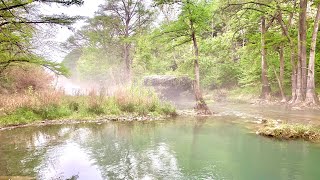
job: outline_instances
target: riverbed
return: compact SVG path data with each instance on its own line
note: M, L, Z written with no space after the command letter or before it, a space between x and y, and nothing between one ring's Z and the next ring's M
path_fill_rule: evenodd
M71 178L84 180L91 179L206 179L271 179L284 180L291 179L302 180L317 179L320 175L318 168L320 160L320 145L304 141L281 141L258 136L247 129L244 125L259 118L268 116L267 108L250 110L254 113L249 113L245 108L238 105L221 106L214 107L219 114L212 117L181 117L160 121L128 122L113 122L55 125L51 125L40 127L29 127L0 131L0 176L16 176L33 177L37 179L66 179ZM276 119L287 117L285 111L268 109L269 116ZM310 114L299 116L307 122ZM288 116L293 116L290 112L286 112Z

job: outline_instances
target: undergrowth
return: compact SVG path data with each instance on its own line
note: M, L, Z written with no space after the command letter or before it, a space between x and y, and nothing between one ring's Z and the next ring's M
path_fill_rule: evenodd
M140 87L127 87L125 88L120 88L115 92L113 96L104 96L94 92L89 93L89 95L68 96L60 92L51 91L35 92L31 90L22 94L0 95L0 125L4 126L8 125L23 124L30 123L36 121L62 119L85 119L108 115L125 115L148 116L158 116L163 115L168 116L172 116L176 115L176 110L172 105L161 101L156 94L152 90Z

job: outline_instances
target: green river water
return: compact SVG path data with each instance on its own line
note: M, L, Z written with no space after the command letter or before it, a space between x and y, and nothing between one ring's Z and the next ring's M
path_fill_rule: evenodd
M52 125L43 127L29 127L10 130L0 131L0 176L27 176L39 179L66 179L71 178L85 180L114 179L221 179L258 180L315 180L320 179L320 145L302 141L280 141L258 136L247 129L238 121L244 122L253 117L242 117L224 114L220 116L205 118L179 118L165 121L143 122L112 122L101 124Z

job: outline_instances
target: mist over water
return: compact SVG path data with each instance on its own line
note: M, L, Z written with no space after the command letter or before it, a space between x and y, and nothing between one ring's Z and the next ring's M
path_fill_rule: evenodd
M53 179L65 179L77 176L79 180L96 179L237 179L241 180L254 179L277 179L281 180L292 179L298 180L313 179L320 176L317 165L320 160L318 155L320 150L317 145L301 141L278 141L258 136L248 133L246 129L231 122L239 118L230 116L228 117L216 117L196 119L188 118L157 122L135 122L121 123L113 122L101 124L56 125L39 128L31 127L0 132L1 139L0 152L7 152L0 156L0 174L8 175L32 176L42 180Z

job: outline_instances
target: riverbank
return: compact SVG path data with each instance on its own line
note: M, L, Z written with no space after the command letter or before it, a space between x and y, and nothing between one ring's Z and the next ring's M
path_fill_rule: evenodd
M270 98L266 100L259 97L260 93L260 88L256 87L245 87L247 88L224 89L218 89L210 91L207 91L205 96L208 101L219 102L227 102L232 103L247 104L260 105L265 106L263 105L274 106L280 106L292 109L293 110L303 111L306 110L319 110L320 112L320 106L316 106L312 105L312 106L304 104L304 103L295 104L291 104L289 103L290 97L286 97L287 101L283 101L279 95L277 94L272 94Z
M248 130L258 135L272 138L276 139L289 140L302 139L308 141L316 142L320 142L320 111L313 109L306 109L302 110L290 108L286 106L275 104L271 105L267 104L241 103L229 102L223 102L218 103L211 103L210 107L216 112L218 116L223 116L227 117L230 116L237 117L238 121L246 127L248 127Z
M152 115L146 116L131 115L127 114L129 115L113 115L87 118L79 119L70 119L50 120L39 120L29 123L23 124L19 124L4 126L0 126L0 131L6 130L10 130L18 128L29 127L34 126L39 127L51 125L62 125L77 124L84 123L82 124L89 123L93 123L100 124L114 121L121 122L143 121L155 121L164 120L172 117L170 116L150 116Z
M172 104L161 101L153 91L142 89L132 88L132 87L117 91L113 96L108 96L92 93L86 96L67 96L58 92L33 92L28 94L6 97L6 101L2 98L2 102L6 102L7 106L0 116L0 130L10 129L29 126L43 126L57 124L98 123L103 123L111 121L146 121L163 120L173 116L191 117L198 116L192 109L193 101L180 102L183 108L177 110ZM207 97L209 106L211 107L216 116L234 116L240 119L251 119L251 122L255 121L259 121L252 131L256 132L260 135L281 139L301 139L313 141L320 138L320 131L316 131L316 127L320 124L320 120L317 122L303 116L306 111L298 111L286 108L278 104L266 104L252 103L252 101L230 101L229 99L220 104L218 99ZM214 95L222 98L226 98L223 91ZM246 98L250 96L249 94L244 99L248 100L253 98ZM317 112L313 115L318 117ZM310 111L307 114L315 113ZM271 115L275 112L276 116ZM278 125L280 121L282 125ZM230 106L228 110L227 106Z
M0 127L12 126L29 124L53 120L72 120L76 119L89 120L96 119L102 117L108 117L112 116L121 117L151 117L174 116L176 115L176 109L171 104L160 100L156 94L152 90L135 87L128 87L117 90L111 97L100 93L91 92L89 95L84 95L70 96L66 95L62 92L56 91L30 92L22 94L2 95L0 98Z
M265 121L262 126L256 132L256 134L264 136L278 139L283 140L289 140L302 139L307 141L316 142L320 142L320 128L319 126L315 126L302 124L294 124L282 123L278 121L272 121L268 120L270 121Z

